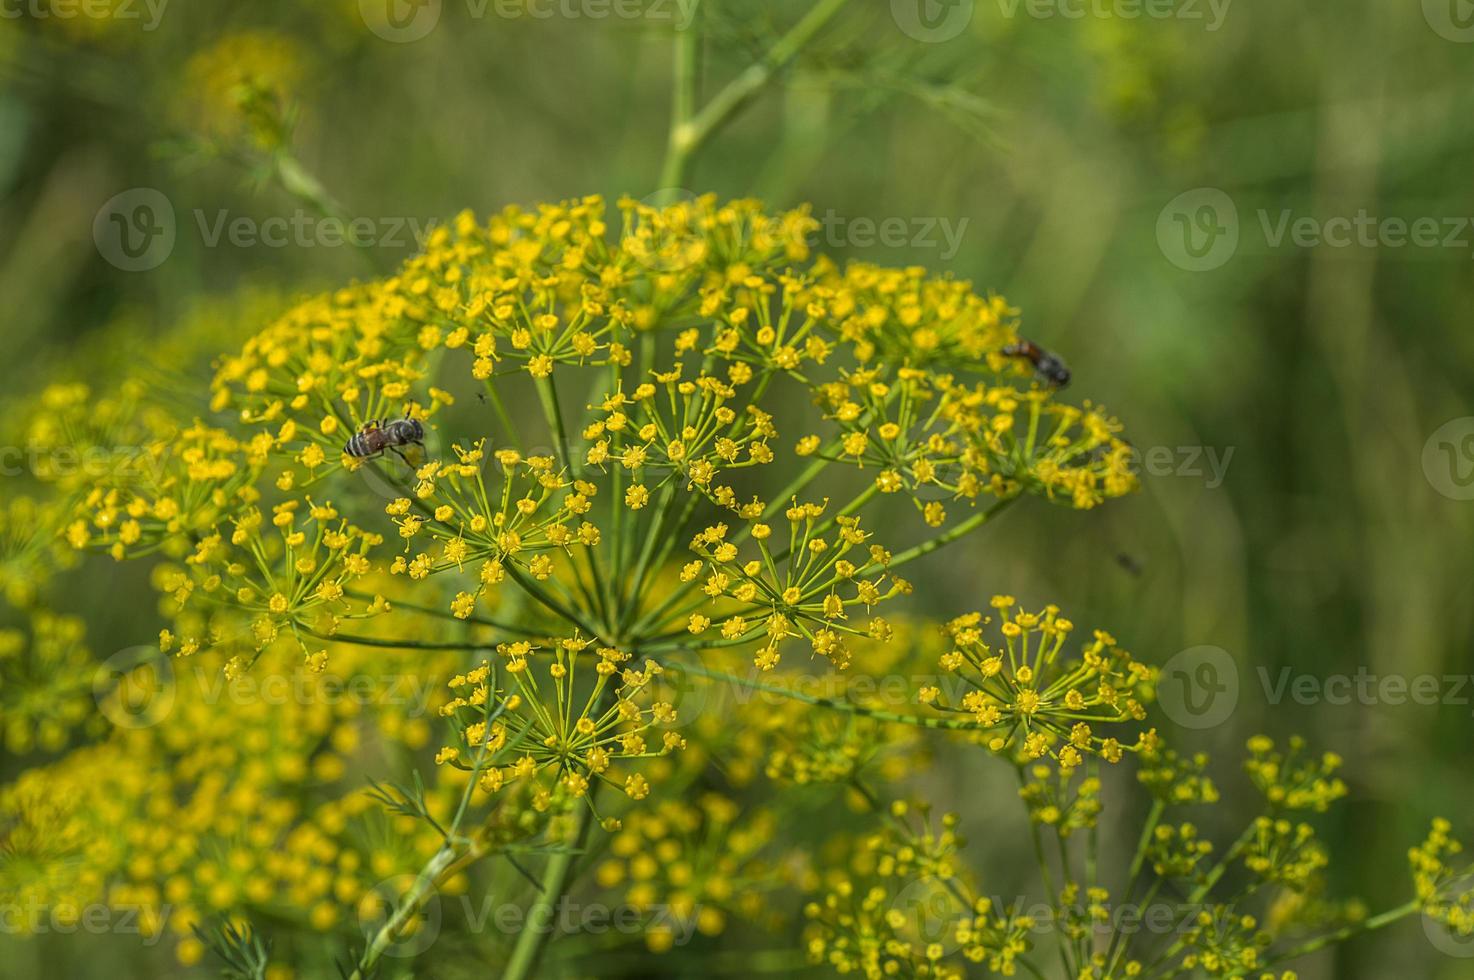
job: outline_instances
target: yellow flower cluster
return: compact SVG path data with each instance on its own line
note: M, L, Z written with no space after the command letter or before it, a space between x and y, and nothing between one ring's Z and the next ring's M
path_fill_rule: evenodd
M243 339L226 321L178 341L179 363L197 365L210 337L220 349L208 396L168 397L143 376L108 386L58 383L17 416L38 454L27 492L0 507L0 592L23 613L0 637L0 695L7 748L63 753L0 789L0 858L0 899L139 907L151 933L174 933L187 963L205 952L188 927L215 916L362 941L354 916L386 876L413 874L404 902L474 887L499 895L488 856L544 861L536 903L557 901L581 870L646 914L646 945L673 950L677 934L652 916L659 905L713 937L737 920L784 928L780 896L802 885L809 957L844 974L962 978L976 969L1042 975L1034 917L981 896L961 860L960 820L888 800L935 754L987 748L1013 768L1067 975L1102 980L1163 970L1235 977L1270 968L1290 926L1349 930L1353 915L1318 898L1328 857L1305 820L1346 794L1335 757L1253 739L1246 772L1266 804L1233 845L1219 849L1169 808L1220 802L1205 756L1178 754L1149 726L1156 674L1100 630L1081 640L1055 605L1029 611L1008 595L927 633L906 620L907 565L972 532L1002 507L1029 494L1084 509L1133 489L1130 450L1115 419L1093 404L1070 405L1018 355L1017 310L951 277L811 257L811 216L706 196L661 207L591 198L451 220L394 274L305 300ZM149 562L167 656L89 692L92 658L78 620L51 612L57 573L90 551ZM1120 931L1099 948L1112 897L1098 875L1106 766L1130 755L1152 800L1119 902L1186 892L1165 949ZM206 96L231 100L263 148L278 140L289 65L238 39L239 78L211 67ZM1463 929L1474 919L1447 891L1456 874L1447 824L1411 855L1419 906ZM435 693L416 708L330 697L331 669L410 677ZM303 692L284 701L221 694L283 675ZM356 792L368 766L388 760L414 784ZM417 911L407 904L364 947L370 960ZM65 453L100 450L95 472L65 467ZM816 806L832 807L837 823L810 830ZM537 956L517 939L512 958L530 969ZM867 822L855 847L841 823Z
M1451 836L1452 826L1445 818L1434 819L1426 840L1409 850L1409 859L1417 904L1423 913L1448 928L1462 940L1474 934L1474 892L1467 887L1474 869L1467 865L1455 866L1448 862L1463 851L1463 845Z
M791 637L807 639L813 652L844 668L851 661L847 636L889 639L890 627L886 620L875 615L854 626L848 622L851 613L866 612L884 600L910 592L910 583L889 572L890 553L880 545L866 543L871 537L853 516L838 515L822 521L828 502L799 504L796 500L785 512L788 528L786 543L770 545L772 526L762 522L749 523L742 535L730 535L727 524L712 525L695 536L690 548L701 557L682 568L682 581L693 582L702 576L702 591L713 600L712 616L693 611L687 631L698 636L715 627L728 642L760 642L754 662L766 671L780 660L779 644ZM757 554L742 560L742 537L755 541Z
M441 713L455 718L458 741L441 749L436 761L472 772L481 791L492 795L515 783L532 786L532 806L541 812L552 804L556 791L594 803L589 789L595 780L613 785L633 800L645 799L651 788L646 776L627 764L683 749L686 740L672 728L676 721L675 707L665 701L642 699L660 668L650 660L640 670L622 666L631 656L609 646L592 651L589 639L575 637L541 643L518 641L497 645L498 661L488 661L448 682L456 696L445 704Z
M418 581L438 572L459 571L469 565L477 569L478 584L473 594L462 593L454 607L458 617L468 618L477 598L511 575L543 581L557 572L556 557L578 547L588 550L600 542L600 530L582 517L590 512L597 486L582 480L573 481L551 456L524 457L514 449L504 449L494 454L502 479L490 488L482 467L486 460L483 442L467 448L454 447L456 462L429 461L415 472L414 496L398 498L385 507L406 543L406 555L395 558L390 570ZM428 550L410 553L415 538L422 534L436 543Z
M1245 768L1254 784L1271 806L1276 809L1326 811L1331 803L1345 796L1347 791L1345 783L1334 775L1343 761L1334 753L1328 752L1317 756L1305 756L1305 740L1298 736L1291 736L1286 754L1276 751L1274 741L1260 734L1250 739L1247 744L1251 756L1245 763Z
M936 829L926 811L913 820L913 807L899 801L891 805L885 830L865 840L851 856L850 867L824 875L821 895L804 906L809 923L806 946L812 962L825 964L840 973L857 973L873 980L894 975L959 980L968 975L967 963L983 963L993 972L1011 976L1017 969L1016 959L1029 950L1034 920L1015 909L996 908L992 898L974 896L956 864L956 815L944 815Z
M161 585L179 607L194 601L227 608L246 619L254 650L264 650L286 630L316 670L325 667L325 657L308 649L307 638L329 639L344 618L366 618L387 607L381 596L365 603L355 612L349 600L348 588L368 575L372 567L367 552L383 538L350 525L330 503L317 504L310 499L287 499L273 505L270 519L254 505L229 518L233 529L227 535L218 529L198 538L193 550L184 560L184 569L164 575ZM184 649L199 648L200 636L182 636Z
M84 726L95 732L98 720L92 713L92 688L93 658L85 642L85 625L80 618L39 609L31 610L25 628L0 628L0 717L0 745L18 755L39 747L50 752L63 748L74 729Z
M265 31L246 31L226 35L213 45L196 53L184 68L184 83L181 87L180 112L194 128L222 141L249 139L267 151L284 145L289 134L284 123L289 95L298 85L304 70L302 52L289 36Z
M717 793L705 793L692 803L670 799L633 813L608 843L608 856L596 867L593 878L600 887L620 893L624 902L651 918L643 934L648 947L657 952L670 950L678 927L690 925L702 935L715 936L724 932L733 916L746 923L768 924L774 914L765 901L782 880L781 869L761 856L774 838L778 823L770 811L743 812L735 801Z
M1074 624L1051 605L1036 613L1022 610L1011 596L995 596L991 603L999 618L997 629L1003 639L1001 647L985 642L983 629L993 618L976 612L952 620L947 626L954 648L941 658L941 668L965 681L968 689L960 698L950 697L937 685L921 690L921 700L942 712L969 715L978 727L993 732L987 743L995 753L1012 749L1028 760L1051 756L1067 771L1080 766L1088 755L1118 763L1125 751L1151 747L1155 732L1138 732L1135 742L1124 744L1117 736L1097 734L1097 727L1145 720L1144 699L1154 672L1119 648L1109 634L1098 630L1076 660L1061 656Z
M385 817L362 789L361 763L366 744L418 750L429 744L439 694L415 683L416 672L437 670L437 662L416 656L343 648L335 652L335 675L318 674L274 655L251 678L223 679L221 652L202 652L190 661L147 660L114 681L118 692L101 703L116 725L105 739L74 750L56 762L28 769L0 793L0 903L60 916L99 905L128 917L145 937L169 936L182 962L193 963L205 953L190 927L212 916L247 916L262 912L310 931L359 930L353 910L379 880L416 870L439 841L431 829L412 819ZM448 811L457 787L436 785L429 791L436 811Z

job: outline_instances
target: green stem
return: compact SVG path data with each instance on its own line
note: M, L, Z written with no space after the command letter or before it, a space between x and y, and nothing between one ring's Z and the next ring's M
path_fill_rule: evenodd
M679 669L708 679L741 686L757 692L774 694L804 703L871 718L875 720L931 729L959 731L975 731L980 729L974 722L941 718L932 718L892 712L837 698L809 694L775 685L767 684L688 663L682 663Z
M302 632L322 641L374 647L397 649L448 650L463 651L494 650L497 645L493 643L471 643L463 641L448 641L444 642L373 638L344 634L323 634L303 627Z
M461 849L448 845L442 846L418 874L415 881L386 922L374 933L349 980L365 980L375 974L375 966L393 942L397 940L412 918L434 893L436 880L461 857Z
M592 806L584 805L575 812L574 847L553 853L540 879L538 895L529 909L523 930L519 935L511 956L502 975L502 980L523 980L534 975L539 961L553 934L553 917L571 878L576 857L584 848L591 824Z
M1130 903L1143 869L1151 838L1165 810L1165 803L1159 798L1155 798L1141 832L1130 866L1128 881L1119 898L1119 903ZM1119 957L1125 954L1130 943L1123 944L1124 932L1118 928L1113 934L1106 953L1107 975L1113 974Z
M850 0L820 0L802 19L755 63L751 65L719 91L702 109L687 120L673 120L663 176L663 187L680 187L686 178L691 159L700 148L767 86L840 11ZM677 55L677 79L681 78L681 56Z
M346 227L354 219L331 194L317 177L305 168L291 151L283 149L272 155L271 162L276 179L287 193L302 201L323 217L334 219ZM358 252L372 267L380 267L385 259L371 244L355 234L348 238L356 247Z
M1012 503L1018 497L1012 497L998 500L986 510L977 513L938 536L897 554L893 555L888 567L892 569L926 555L962 537L981 526Z
M1361 934L1382 928L1418 911L1421 907L1420 903L1415 899L1404 904L1369 918L1357 924L1350 925L1307 941L1272 957L1262 965L1266 968L1287 960L1291 960L1317 951L1327 946L1340 943Z
M568 461L570 471L575 480L583 477L583 461L570 443L554 380L552 377L536 379L535 385L546 422L557 447L557 454ZM575 570L574 583L585 604L607 624L612 624L614 611L605 604L605 591L596 550L586 547L585 552L589 567L590 583L586 586Z
M697 79L696 67L699 32L696 26L700 0L694 0L689 22L684 29L679 29L675 36L672 116L661 180L661 188L675 188L682 184L691 154L680 145L678 134L683 132L695 110Z

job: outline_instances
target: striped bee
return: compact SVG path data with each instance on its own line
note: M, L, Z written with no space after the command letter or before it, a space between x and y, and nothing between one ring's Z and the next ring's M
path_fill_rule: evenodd
M424 450L424 429L421 421L407 416L402 419L393 420L381 425L379 420L371 420L365 424L364 428L347 441L343 450L345 454L358 458L370 458L379 456L386 450L391 450L405 460L399 446L417 445Z
M1028 340L1021 338L1017 342L1007 345L1001 352L1006 356L1027 358L1033 366L1037 378L1052 387L1059 388L1068 385L1072 375L1061 358Z

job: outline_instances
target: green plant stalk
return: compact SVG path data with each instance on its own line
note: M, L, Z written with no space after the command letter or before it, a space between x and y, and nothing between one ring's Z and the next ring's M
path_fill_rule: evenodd
M704 144L767 86L844 7L850 0L820 0L790 31L781 38L757 61L732 80L701 109L688 119L673 115L666 159L662 174L662 186L666 188L680 187L687 178L691 160ZM683 105L680 84L694 85L694 38L677 38L677 110ZM691 50L683 54L681 44L691 44ZM694 34L689 28L682 35Z
M667 519L675 492L677 476L670 479L661 489L659 498L633 572L627 577L628 585L620 589L620 606L618 622L614 624L614 631L621 636L631 614L637 611L655 550L667 538L664 534Z
M1338 944L1356 936L1382 928L1420 910L1421 906L1418 900L1414 899L1404 904L1369 918L1358 924L1350 925L1307 941L1273 957L1263 964L1266 967L1312 953L1331 945Z
M414 914L422 907L434 891L436 881L481 857L485 852L479 844L460 836L459 832L480 775L491 755L483 743L448 830L443 830L431 820L432 825L444 836L445 842L420 871L414 883L389 918L371 939L349 980L363 980L374 975L374 967L392 942L398 937ZM486 717L488 723L502 713L500 707Z
M921 728L958 731L978 731L980 726L970 721L909 715L875 708L842 699L809 694L709 669L696 664L682 663L680 669L708 679L739 685L760 693L770 693L808 704L871 718L880 721L897 723Z
M1130 902L1134 893L1141 874L1152 835L1165 810L1165 803L1159 798L1154 798L1152 805L1138 841L1130 866L1127 884L1121 894L1121 902ZM1106 953L1107 969L1108 974L1114 971L1118 957L1124 954L1128 944L1122 944L1123 932L1118 929L1114 933Z
M583 462L570 444L562 411L553 378L536 378L536 388L547 425L560 453L569 461L569 468L575 480L583 477ZM605 605L605 591L596 551L592 548L584 548L592 580L586 588L580 576L575 576L575 583L586 605L612 627L613 611Z
M697 81L696 65L699 34L697 27L700 0L694 0L690 18L686 28L676 32L673 63L674 76L673 81L672 119L668 136L666 157L662 169L661 186L665 188L678 187L683 180L690 156L678 146L677 135L688 125L695 108Z
M376 931L349 980L360 980L373 975L375 965L434 891L435 883L444 872L456 862L462 849L447 844L442 846L418 874L414 883L386 922Z
M1014 502L1018 497L1011 497L998 500L986 510L977 513L938 536L897 554L893 555L888 567L894 568L924 556L964 536L987 522Z
M1030 818L1028 822L1032 845L1046 895L1053 896L1057 894L1037 824ZM1065 977L1075 976L1076 972L1070 963L1067 946L1061 939L1056 945ZM1015 763L1015 771L1021 790L1027 782L1023 766ZM1061 868L1062 877L1068 876L1067 868Z
M511 956L502 975L502 980L526 980L533 975L539 961L552 936L551 918L570 881L576 857L583 847L591 825L592 807L585 805L576 810L575 847L552 854L539 882L540 893L528 911L523 930L519 935Z
M1255 825L1252 820L1245 829L1206 876L1187 897L1183 904L1190 915L1206 897L1231 864L1239 855L1252 837L1255 831ZM1187 947L1186 939L1179 938L1160 956L1148 967L1149 971L1156 971L1164 968ZM1175 975L1176 971L1166 976Z

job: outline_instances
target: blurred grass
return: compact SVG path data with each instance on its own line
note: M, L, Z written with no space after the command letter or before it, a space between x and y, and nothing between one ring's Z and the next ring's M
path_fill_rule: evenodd
M1137 654L1158 663L1197 643L1225 647L1240 661L1244 695L1231 725L1187 738L1232 759L1249 732L1301 730L1347 756L1353 803L1329 835L1346 888L1383 905L1406 891L1405 848L1435 811L1468 818L1470 706L1268 706L1257 671L1472 674L1469 588L1474 576L1474 506L1438 495L1420 469L1424 442L1443 421L1468 414L1474 375L1472 241L1463 248L1269 248L1257 214L1474 217L1468 162L1474 135L1474 48L1440 37L1413 2L1318 3L1232 6L1217 32L1195 21L1004 17L1004 4L980 1L965 33L943 44L922 44L899 32L882 2L860 4L697 160L690 189L813 204L817 215L967 221L959 252L944 263L937 248L827 243L839 255L949 269L1022 307L1026 333L1068 359L1080 390L1121 414L1136 445L1234 450L1221 487L1191 475L1146 476L1141 495L1090 514L1025 507L961 553L936 558L925 603L941 614L973 607L994 590L1066 604L1076 622L1108 626ZM65 362L68 349L123 315L161 326L182 316L201 295L250 286L302 291L390 267L407 249L205 247L192 213L290 217L300 203L224 161L180 155L194 112L186 64L221 38L249 30L281 38L299 59L297 155L353 216L426 219L590 193L645 195L655 191L668 122L669 24L611 19L470 17L465 6L447 2L440 25L421 41L392 45L367 30L354 2L169 5L155 32L118 22L82 32L57 20L0 21L0 293L6 300L0 384L31 387L37 361ZM179 239L169 261L147 273L127 273L108 265L91 242L92 217L111 195L138 185L164 190L179 216ZM1202 186L1225 190L1240 211L1241 246L1221 269L1189 273L1172 264L1157 245L1157 216L1175 196ZM702 70L706 92L750 62L796 15L793 3L710 0ZM1466 962L1438 957L1411 923L1323 959L1309 977L1474 976ZM952 804L973 807L965 781Z

